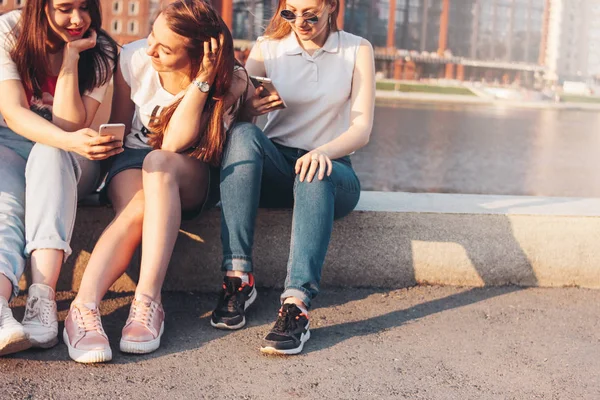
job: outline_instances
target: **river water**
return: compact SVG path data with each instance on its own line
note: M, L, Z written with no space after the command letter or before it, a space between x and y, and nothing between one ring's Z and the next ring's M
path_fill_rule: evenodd
M370 144L353 155L352 160L364 190L455 193L586 197L600 197L600 112L544 109L524 109L487 105L449 105L394 102L376 105L375 122Z

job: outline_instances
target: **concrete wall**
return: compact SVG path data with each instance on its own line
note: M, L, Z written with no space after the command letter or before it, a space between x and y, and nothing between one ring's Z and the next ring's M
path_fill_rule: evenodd
M376 287L395 288L420 284L460 285L475 286L512 284L526 286L578 286L600 289L600 199L591 199L368 192L363 192L357 211L335 223L334 232L323 273L323 286ZM185 223L182 227L165 283L165 290L218 290L221 278L220 213L217 208L193 221ZM281 287L285 276L289 243L291 210L261 210L258 217L254 260L258 286ZM62 272L59 284L59 290L77 290L90 253L99 236L112 217L112 210L104 207L82 207L79 212L72 245L74 252ZM112 288L118 291L133 291L138 274L139 258L135 258L129 270Z

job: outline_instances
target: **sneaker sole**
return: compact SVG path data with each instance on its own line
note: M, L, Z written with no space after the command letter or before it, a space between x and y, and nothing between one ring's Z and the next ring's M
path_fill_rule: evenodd
M120 351L125 353L138 354L145 354L150 353L156 350L160 347L160 343L161 337L164 331L164 320L161 325L160 333L157 338L151 341L145 342L136 342L128 341L121 339L120 344Z
M31 344L27 336L24 332L16 332L12 335L11 335L0 343L0 356L2 356L22 351L27 349L31 347Z
M275 355L292 355L299 354L303 349L304 344L310 339L310 330L307 330L306 334L302 335L300 344L297 348L291 349L277 349L271 346L265 346L261 347L260 351L264 354Z
M103 350L95 350L91 351L85 350L80 350L75 348L71 346L66 329L63 329L63 342L67 345L70 358L75 361L79 363L95 363L106 362L112 360L112 351L110 348Z
M58 344L58 337L55 335L48 339L45 338L41 339L37 339L30 335L29 337L29 341L31 342L32 347L39 348L48 349L53 347Z
M213 322L212 317L210 322L213 327L218 329L229 330L235 330L243 328L246 323L245 315L240 323L236 325L228 325L222 322L216 323ZM244 310L248 309L249 306L253 304L257 297L257 292L254 287L248 300L245 304Z

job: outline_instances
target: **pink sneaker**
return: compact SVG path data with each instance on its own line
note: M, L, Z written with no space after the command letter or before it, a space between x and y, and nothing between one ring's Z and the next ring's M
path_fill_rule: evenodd
M127 321L122 331L122 337L120 343L120 350L125 353L144 354L155 351L160 345L160 339L164 330L164 322L165 314L162 305L154 301L150 298L144 295L136 295L132 303Z
M104 331L101 321L100 313L95 303L77 304L73 303L65 320L65 327L63 333L63 339L68 348L69 355L74 361L82 363L95 363L109 361L112 359L112 353L107 336Z

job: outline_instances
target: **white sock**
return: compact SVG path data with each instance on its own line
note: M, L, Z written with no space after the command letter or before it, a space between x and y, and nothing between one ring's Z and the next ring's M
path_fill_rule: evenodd
M236 277L241 279L242 283L250 284L249 283L249 274L247 273L242 273L243 275L241 276L227 275L229 278L234 278Z

